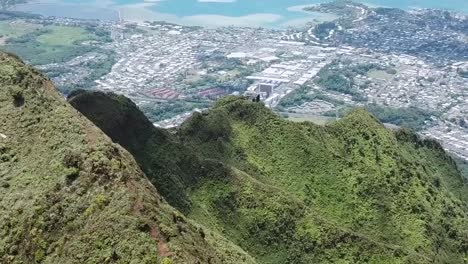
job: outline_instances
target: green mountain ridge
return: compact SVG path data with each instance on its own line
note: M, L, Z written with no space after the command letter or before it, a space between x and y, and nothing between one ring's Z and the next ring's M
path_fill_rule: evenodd
M468 256L468 188L455 163L436 141L422 139L409 130L390 131L364 109L358 109L338 121L325 126L284 120L262 105L240 97L224 97L210 110L195 114L178 129L165 130L154 127L133 102L123 96L99 92L79 91L70 94L67 103L44 76L12 56L0 54L0 231L0 263L305 263L466 263Z
M114 124L112 131L125 131L126 135L152 135L138 144L122 145L133 154L143 170L169 203L182 211L190 218L222 234L245 250L260 263L465 263L467 251L466 185L454 162L435 141L421 139L409 130L390 131L364 109L358 109L341 120L324 127L308 123L293 123L282 119L260 104L236 97L225 97L214 108L204 113L197 113L177 130L170 132L155 128L147 121L145 126L131 122L137 129L125 125L127 121ZM142 120L143 115L130 100L112 94L108 95L98 92L84 92L70 98L70 103L101 128L117 142L123 143L122 139L106 131L115 116L139 116L133 120ZM106 107L112 104L122 104L122 112L107 114Z
M117 144L113 144L107 136L68 104L45 77L16 58L5 54L0 54L0 163L0 263L16 263L223 263L255 263L253 259L241 249L225 239L195 223L167 204L164 199L147 179L130 154Z

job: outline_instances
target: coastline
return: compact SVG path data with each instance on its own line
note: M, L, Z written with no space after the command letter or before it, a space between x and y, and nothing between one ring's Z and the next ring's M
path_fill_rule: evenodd
M199 26L211 28L230 26L245 27L260 27L276 29L283 29L289 27L299 27L309 22L317 21L321 22L336 19L332 14L306 11L302 9L307 6L317 5L315 4L299 5L293 5L285 9L283 13L271 13L267 12L246 14L241 16L234 16L214 14L197 14L185 16L180 16L175 14L160 12L155 8L159 0L144 0L140 3L118 5L111 1L84 3L71 3L60 0L33 0L23 4L19 4L11 8L11 10L37 14L45 16L66 17L81 19L97 19L102 20L138 22L149 21L164 21L177 24L191 26Z
M111 21L121 21L123 20L131 22L156 21L164 21L181 25L198 26L212 28L228 26L249 27L260 27L278 29L283 29L289 27L300 27L309 22L320 22L331 21L339 17L333 14L305 11L304 7L316 6L321 3L300 4L296 5L291 0L291 5L280 12L267 12L270 11L249 13L241 15L232 15L209 13L196 13L188 15L183 15L166 11L161 11L156 7L161 0L143 0L139 3L127 4L117 4L111 0L98 1L75 3L71 3L64 0L33 0L26 3L17 5L9 9L11 10L37 14L45 16L66 17L81 19L95 19ZM372 8L379 7L390 7L377 4L367 1L358 1ZM458 11L463 14L468 14L468 6ZM415 6L408 6L405 8L401 8L407 11L414 10ZM328 2L319 0L318 2Z
M23 4L19 4L15 6L10 8L11 11L17 11L36 14L46 16L63 17L67 17L79 19L95 19L111 21L119 21L119 15L118 11L112 8L108 7L98 7L80 4L63 3L55 2L51 2L37 1L38 0Z

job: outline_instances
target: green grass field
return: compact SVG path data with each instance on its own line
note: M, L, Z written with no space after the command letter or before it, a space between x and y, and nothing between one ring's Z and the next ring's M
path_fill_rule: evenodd
M26 34L33 32L37 29L41 28L43 26L28 23L22 20L19 20L15 21L0 21L0 39L5 39L19 37Z
M309 114L288 113L287 113L288 117L286 119L290 121L302 123L300 122L311 122L318 125L324 125L336 119L333 118L324 116L313 115Z
M381 70L372 70L368 72L367 76L372 78L379 79L388 80L386 81L393 79L394 75L393 75Z
M48 32L37 37L37 41L42 44L50 46L70 46L76 44L79 42L96 39L98 37L93 34L82 28L77 27L57 26L48 26L43 29L49 30Z
M25 60L32 64L37 65L62 62L90 51L95 48L87 45L82 45L82 42L93 40L99 40L98 36L84 28L80 27L62 26L53 25L47 26L36 25L19 20L8 21L0 22L0 36L3 35L3 38L0 37L0 50L11 52L16 54Z

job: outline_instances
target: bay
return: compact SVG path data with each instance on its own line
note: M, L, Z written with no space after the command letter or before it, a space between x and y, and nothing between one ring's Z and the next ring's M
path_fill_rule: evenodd
M307 13L302 10L303 6L327 2L320 0L112 0L37 0L26 4L18 5L16 10L40 14L48 16L61 16L79 18L90 18L118 20L120 18L131 21L160 20L187 25L195 25L212 27L232 25L239 26L259 26L277 28L282 28L290 26L299 26L314 19L318 21L325 21L334 19L334 15L318 13ZM414 8L426 8L445 9L468 14L468 0L463 0L366 0L361 2L374 6L394 7L408 10Z

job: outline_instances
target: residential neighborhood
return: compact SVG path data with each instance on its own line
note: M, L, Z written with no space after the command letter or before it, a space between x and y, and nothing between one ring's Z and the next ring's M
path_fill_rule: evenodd
M109 32L112 41L104 43L88 43L99 48L64 62L36 66L48 74L58 86L90 88L122 94L132 99L158 127L175 127L182 123L192 112L207 108L220 97L232 94L254 98L258 96L265 105L278 112L314 116L339 117L345 109L377 105L383 109L413 109L428 114L423 124L417 128L422 135L437 139L451 152L468 161L468 104L468 37L464 29L468 23L465 15L434 10L415 10L408 12L369 7L359 4L340 5L336 3L311 6L312 11L333 13L339 19L323 23L309 23L302 27L286 29L231 27L208 28L184 26L162 22L94 21L58 18L47 18L39 23L98 28ZM113 61L105 72L102 66L88 66ZM31 23L40 18L28 18ZM103 71L96 75L96 67ZM420 31L422 22L427 26Z

